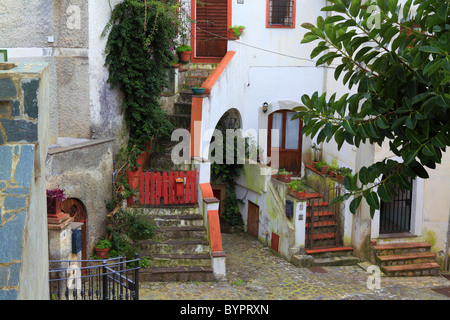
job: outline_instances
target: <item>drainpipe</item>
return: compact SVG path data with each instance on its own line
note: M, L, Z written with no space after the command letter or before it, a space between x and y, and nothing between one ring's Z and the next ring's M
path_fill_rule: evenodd
M447 237L445 253L444 268L445 271L448 271L448 264L449 260L448 256L449 252L450 232L450 208L449 211L449 217L448 222Z
M114 201L114 192L115 184L115 180L117 173L115 167L115 160L113 160L113 166L112 183L112 198Z

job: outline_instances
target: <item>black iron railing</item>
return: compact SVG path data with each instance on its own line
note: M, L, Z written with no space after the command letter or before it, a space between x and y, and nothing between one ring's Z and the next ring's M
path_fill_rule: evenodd
M50 261L49 275L50 299L53 300L139 300L139 258L137 254L133 260L127 260L121 257L105 260L66 260Z

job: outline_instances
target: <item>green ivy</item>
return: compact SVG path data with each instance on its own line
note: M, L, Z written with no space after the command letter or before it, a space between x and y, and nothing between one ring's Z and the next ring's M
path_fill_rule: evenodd
M171 66L174 56L175 40L177 36L177 4L175 0L158 1L130 0L126 0L115 6L110 20L104 31L103 35L109 34L106 49L106 64L109 69L109 82L113 88L119 87L124 97L122 107L129 132L129 140L127 150L130 163L134 164L148 142L156 138L169 136L174 129L160 103L160 95L162 88L168 85L168 73L172 70Z

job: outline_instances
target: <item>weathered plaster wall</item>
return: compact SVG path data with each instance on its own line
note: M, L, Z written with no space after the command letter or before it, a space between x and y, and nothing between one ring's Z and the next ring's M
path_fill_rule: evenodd
M48 144L48 121L49 93L48 89L49 73L47 64L21 64L9 70L0 71L0 258L0 300L48 299L48 253L45 184L45 180L42 175L42 169Z
M0 48L8 50L9 61L17 61L48 62L50 70L50 143L55 144L59 137L87 138L116 137L115 152L124 140L120 94L118 90L111 90L106 82L108 71L104 64L104 51L107 38L101 38L100 36L111 14L111 10L118 0L102 0L98 1L78 0L36 0L28 1L4 0L0 5L0 27L1 31Z
M85 206L87 213L88 250L91 250L97 239L104 235L106 228L106 202L112 199L113 148L113 140L109 139L100 139L87 142L75 144L65 147L50 149L46 164L47 189L60 188L64 189L67 197L79 199Z

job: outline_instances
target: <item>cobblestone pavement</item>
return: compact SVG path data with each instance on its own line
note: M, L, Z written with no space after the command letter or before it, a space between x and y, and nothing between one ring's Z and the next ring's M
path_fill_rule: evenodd
M270 250L255 239L246 234L223 234L223 244L227 257L226 263L227 273L227 280L215 282L149 282L141 284L140 300L450 300L450 298L435 292L433 288L445 287L450 286L450 281L442 276L408 277L381 277L380 289L369 289L367 283L369 274L362 266L326 267L319 269L298 268L280 257L274 255Z

